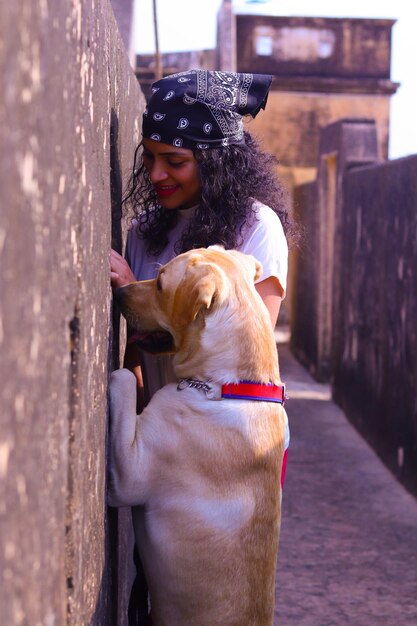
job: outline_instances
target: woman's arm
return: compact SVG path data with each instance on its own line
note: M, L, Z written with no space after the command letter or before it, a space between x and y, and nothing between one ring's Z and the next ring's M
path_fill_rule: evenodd
M280 307L282 299L283 291L277 278L273 276L270 277L255 284L255 288L261 297L268 310L270 316L273 329L275 328L277 321Z

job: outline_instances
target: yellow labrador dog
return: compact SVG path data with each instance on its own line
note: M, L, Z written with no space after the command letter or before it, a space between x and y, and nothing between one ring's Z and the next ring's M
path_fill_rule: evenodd
M174 369L180 383L167 385L155 394L143 412L136 416L136 385L134 375L124 368L113 372L110 385L111 409L110 504L114 506L133 506L135 537L148 582L154 626L264 626L273 624L275 571L278 548L281 510L281 476L288 418L282 405L284 394L279 372L276 345L268 313L253 284L261 272L261 265L251 256L214 246L183 253L161 268L156 279L132 283L118 290L117 295L123 313L131 326L140 331L168 331L175 341Z

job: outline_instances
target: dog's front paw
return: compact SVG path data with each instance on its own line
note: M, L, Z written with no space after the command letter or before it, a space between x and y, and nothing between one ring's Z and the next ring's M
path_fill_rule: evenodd
M110 385L116 384L121 385L126 383L130 385L136 381L134 374L129 370L125 368L121 368L113 371L110 376Z
M135 473L139 458L137 442L138 442L138 418L136 412L136 399L137 391L136 378L130 370L120 369L111 373L109 388L110 401L109 448L109 505L114 506L130 506L141 503L141 489Z
M137 393L136 384L136 379L133 373L129 370L125 368L115 370L111 373L109 385L110 403L110 412L112 417L116 414L127 412L134 413L136 416L136 397Z

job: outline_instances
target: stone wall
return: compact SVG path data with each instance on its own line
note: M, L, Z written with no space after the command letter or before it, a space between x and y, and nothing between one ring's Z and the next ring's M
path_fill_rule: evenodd
M108 0L74 0L69 3L18 0L0 5L0 76L3 104L0 110L0 189L1 199L0 228L1 295L0 306L0 360L2 425L0 437L0 591L1 622L8 625L119 625L127 590L119 581L127 580L131 551L127 511L106 510L106 456L107 382L110 369L118 364L118 317L112 313L109 279L109 255L111 243L121 251L120 203L122 186L131 166L144 100L128 60ZM111 350L112 321L115 321L115 343Z
M328 380L332 370L334 342L338 334L338 318L340 292L339 277L343 236L342 216L344 211L342 204L342 192L345 175L352 167L377 162L376 125L372 120L346 119L327 126L321 131L316 181L295 187L294 198L294 209L302 230L303 239L292 264L292 347L299 360L305 363L318 380Z
M342 259L339 275L342 296L340 305L339 336L333 371L334 397L392 470L413 492L417 494L417 218L417 155L348 173L344 185L343 208L343 236Z
M298 217L304 228L304 238L296 258L293 281L291 344L293 351L318 379L332 381L334 397L388 465L410 490L417 494L417 413L416 397L417 311L417 213L416 190L417 156L390 162L378 161L375 124L368 120L343 120L322 130L316 182L296 187L294 198Z

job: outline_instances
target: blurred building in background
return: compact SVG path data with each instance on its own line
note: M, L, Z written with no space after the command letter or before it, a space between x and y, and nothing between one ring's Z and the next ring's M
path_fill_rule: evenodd
M217 49L162 54L163 75L195 68L272 74L274 78L266 110L253 121L249 122L251 131L260 137L264 146L279 158L280 172L291 191L295 185L315 179L320 128L343 118L372 119L376 122L379 158L388 158L390 99L399 86L390 79L392 20L377 19L279 17L264 15L234 13L231 0L224 0L218 14ZM137 55L136 60L136 74L146 97L154 80L155 60L153 55Z

